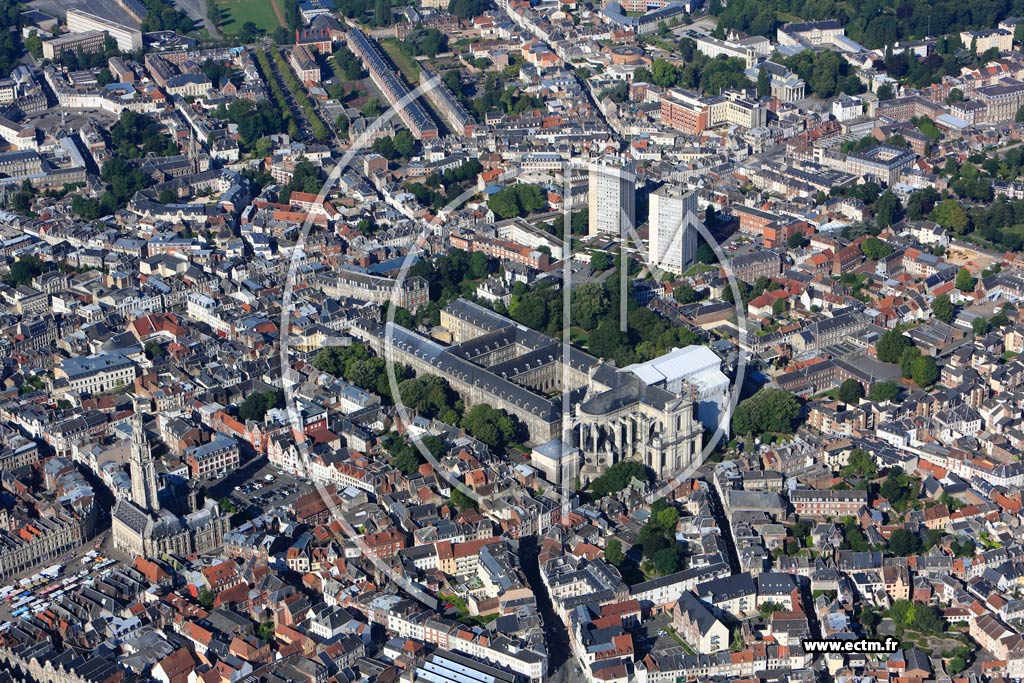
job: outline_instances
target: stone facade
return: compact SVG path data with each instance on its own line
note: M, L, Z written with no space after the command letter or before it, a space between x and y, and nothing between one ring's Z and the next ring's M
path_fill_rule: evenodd
M459 299L441 311L441 324L451 333L454 344L448 347L397 325L387 327L372 321L358 321L351 333L389 361L410 365L416 373L444 377L469 408L480 403L508 411L528 427L532 445L563 438L562 394L570 391L579 401L571 417L574 424L570 433L583 455L581 478L585 482L599 475L615 462L634 458L648 466L661 478L671 478L699 457L703 437L691 386L685 383L678 392L646 384L630 372L622 371L581 350L572 349L567 363L559 341L515 323L479 305Z

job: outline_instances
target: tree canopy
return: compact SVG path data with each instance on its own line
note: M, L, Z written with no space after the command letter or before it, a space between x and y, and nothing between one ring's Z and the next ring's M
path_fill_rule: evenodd
M599 477L591 482L588 490L594 497L599 498L625 489L634 478L646 481L652 479L652 474L642 463L631 460L615 462Z
M515 184L500 190L491 195L488 201L488 205L498 218L503 219L518 217L524 217L547 207L547 199L543 190L539 186L528 184Z
M782 389L764 388L755 394L739 403L732 418L732 431L736 434L750 434L760 435L771 432L789 434L796 428L801 409L800 401L791 393Z
M891 330L882 335L882 336L876 344L876 354L879 361L893 363L899 362L905 349L909 348L912 344L911 340L900 332L896 330Z
M509 414L504 409L496 409L486 404L478 404L469 410L462 419L461 426L472 436L485 444L495 451L503 451L508 444L514 441L525 440L526 434L525 426L516 417Z

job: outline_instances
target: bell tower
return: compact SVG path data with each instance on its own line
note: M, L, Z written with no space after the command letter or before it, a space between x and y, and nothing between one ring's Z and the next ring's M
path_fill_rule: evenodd
M132 487L132 500L141 509L148 512L157 512L160 507L158 496L157 478L155 464L151 449L144 431L142 414L137 407L132 419L132 439L130 461L130 471Z

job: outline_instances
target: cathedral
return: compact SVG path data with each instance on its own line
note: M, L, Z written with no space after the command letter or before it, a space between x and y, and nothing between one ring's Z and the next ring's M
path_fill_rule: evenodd
M202 507L198 507L195 487L190 488L187 509L180 515L162 506L159 500L156 466L143 426L141 414L137 409L132 422L132 439L130 461L131 497L117 499L112 514L112 534L115 548L136 556L160 557L165 554L178 554L187 555L211 552L222 546L224 536L230 527L229 516L222 513L216 501L206 500Z

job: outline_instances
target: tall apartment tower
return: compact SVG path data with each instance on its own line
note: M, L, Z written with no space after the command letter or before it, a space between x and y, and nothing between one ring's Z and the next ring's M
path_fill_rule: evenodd
M695 190L687 191L678 186L666 184L651 193L649 208L649 263L671 273L682 274L694 264L699 241L698 231L693 225L699 222L698 211L698 196Z
M589 236L608 234L615 236L621 235L624 228L635 228L636 171L634 162L616 157L608 156L600 162L592 164L589 169Z

